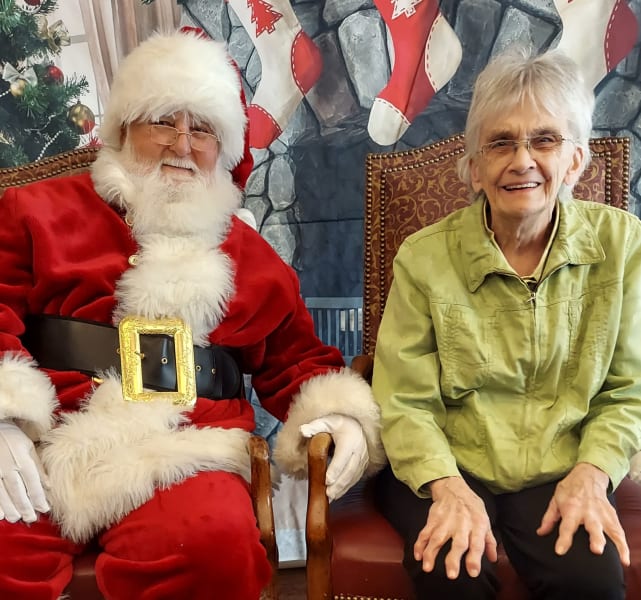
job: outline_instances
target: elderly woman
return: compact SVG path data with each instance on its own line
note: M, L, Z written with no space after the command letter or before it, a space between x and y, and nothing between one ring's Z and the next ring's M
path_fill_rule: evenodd
M405 564L420 599L480 599L496 597L498 585L493 566L499 540L534 598L621 599L625 594L622 565L629 565L629 549L611 495L629 468L629 458L641 445L641 222L634 215L603 205L572 200L570 192L589 160L588 142L594 99L573 62L556 50L533 58L517 51L497 57L485 68L476 83L466 129L466 149L459 172L474 192L475 202L406 239L395 258L393 282L379 332L374 369L373 391L382 411L382 436L391 466L379 479L378 495L382 511L405 540Z

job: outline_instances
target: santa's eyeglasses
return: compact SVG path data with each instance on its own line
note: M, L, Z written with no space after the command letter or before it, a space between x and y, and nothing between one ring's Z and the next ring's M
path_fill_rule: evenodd
M216 134L196 130L188 132L186 131L180 131L176 128L172 126L156 124L149 124L149 133L152 141L161 145L170 146L176 143L180 135L184 135L190 137L190 144L192 149L198 151L209 150L216 146L219 140Z

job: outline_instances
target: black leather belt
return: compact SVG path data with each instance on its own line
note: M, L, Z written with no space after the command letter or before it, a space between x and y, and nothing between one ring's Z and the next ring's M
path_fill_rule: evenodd
M118 329L110 325L67 317L49 315L29 316L26 321L26 331L20 340L41 367L54 370L78 371L92 376L110 369L121 370ZM198 396L215 400L242 397L242 376L238 364L228 349L221 346L212 346L205 348L194 346L194 362L196 366L196 387ZM140 349L145 358L142 362L143 386L159 391L175 391L177 384L174 343L173 337L166 335L140 335Z

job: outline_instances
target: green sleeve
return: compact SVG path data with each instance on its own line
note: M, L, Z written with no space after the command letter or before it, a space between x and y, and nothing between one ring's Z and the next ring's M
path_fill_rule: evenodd
M394 278L379 330L376 347L373 380L374 396L381 408L382 422L382 438L390 463L397 478L404 482L420 496L429 495L425 484L438 478L460 475L443 430L447 417L439 386L440 362L427 289L414 276L424 265L412 254L412 246L406 243L401 247L394 261Z
M591 400L589 410L583 422L578 457L578 461L591 463L606 472L610 477L612 489L616 488L629 469L629 458L641 448L641 229L641 225L635 219L627 232L623 264L622 295L618 314L615 319L618 329L611 334L617 336L609 369L600 392Z

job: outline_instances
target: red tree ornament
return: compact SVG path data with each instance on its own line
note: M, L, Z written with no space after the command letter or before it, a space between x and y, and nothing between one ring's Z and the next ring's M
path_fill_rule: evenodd
M42 4L42 0L24 0L24 1L27 5L36 7L41 5Z
M46 70L46 79L51 82L58 84L62 83L64 79L64 75L61 69L54 65L49 65Z

